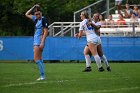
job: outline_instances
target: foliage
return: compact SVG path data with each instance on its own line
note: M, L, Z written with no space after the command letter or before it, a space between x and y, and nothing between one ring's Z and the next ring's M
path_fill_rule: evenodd
M82 3L81 0L0 0L0 13L1 11L0 18L0 36L17 36L32 35L34 28L32 21L31 21L24 16L25 12L29 9L35 4L39 4L41 7L43 13L47 18L49 21L49 23L51 23L55 21L73 21L73 12L78 10L98 0L82 0Z

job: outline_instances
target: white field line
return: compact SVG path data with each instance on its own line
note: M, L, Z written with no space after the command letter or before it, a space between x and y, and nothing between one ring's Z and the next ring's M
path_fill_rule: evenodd
M103 93L114 92L118 92L116 91L120 92L118 91L130 90L139 89L140 87L131 87L129 88L122 88L118 89L106 90L100 90L92 91L80 92L81 93Z
M52 83L60 83L67 82L76 81L74 80L64 80L54 81L50 81L44 80L46 81L38 81L30 82L22 83L18 83L10 84L2 86L3 87L13 87L18 86L31 85L39 84ZM99 78L99 80L109 80L107 79L111 80L118 79L116 76L115 78L113 77L111 78ZM83 93L84 93L84 92L83 91ZM85 91L85 93L86 93L86 92ZM88 93L88 92L87 91L87 93ZM89 93L90 93L90 92L89 91Z
M47 81L36 81L32 82L20 83L10 84L2 86L3 87L14 87L18 86L31 85L40 84L53 83L60 83L67 82L76 81L74 80L65 80L53 81L49 81L45 80Z
M108 78L99 78L99 80L115 80L113 79L117 80L115 79L120 79L120 77L110 77ZM129 77L121 77L122 79L129 80Z

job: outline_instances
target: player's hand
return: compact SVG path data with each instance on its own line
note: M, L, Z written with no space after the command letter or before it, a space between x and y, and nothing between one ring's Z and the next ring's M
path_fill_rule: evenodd
M82 36L78 34L78 38L79 40Z
M44 43L41 43L40 45L40 49L43 50L44 46Z
M78 37L79 33L77 33L73 36Z
M91 26L92 24L92 22L90 20L88 23L88 26Z

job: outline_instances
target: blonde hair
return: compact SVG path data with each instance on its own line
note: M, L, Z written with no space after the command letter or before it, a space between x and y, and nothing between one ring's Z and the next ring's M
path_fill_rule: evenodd
M86 17L84 18L87 18L88 20L89 16L89 15L87 11L83 11L80 13Z

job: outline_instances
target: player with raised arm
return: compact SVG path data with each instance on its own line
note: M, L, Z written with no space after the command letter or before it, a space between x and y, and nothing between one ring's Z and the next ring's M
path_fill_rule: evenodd
M97 29L90 24L94 24L95 23L91 23L93 22L89 20L89 17L87 12L86 11L82 11L80 16L82 20L81 24L80 22L79 32L76 36L79 38L81 38L83 34L84 31L86 35L87 43L88 47L91 52L91 53L95 60L98 67L98 71L102 72L103 70L104 72L103 66L102 68L101 60L97 52L97 47L101 42L100 37L96 34L95 29ZM88 55L85 54L86 63L88 60L89 62L90 57L88 53ZM87 65L89 65L88 63Z
M34 60L38 66L39 71L40 73L40 77L36 80L43 80L45 79L44 72L44 64L42 59L42 55L43 49L45 45L45 40L47 36L48 32L48 24L46 20L42 15L42 13L40 9L40 6L38 5L34 5L33 7L26 12L25 16L28 17L28 18L33 20L35 24L34 40L33 44L34 46ZM34 11L34 16L32 13L33 9Z

